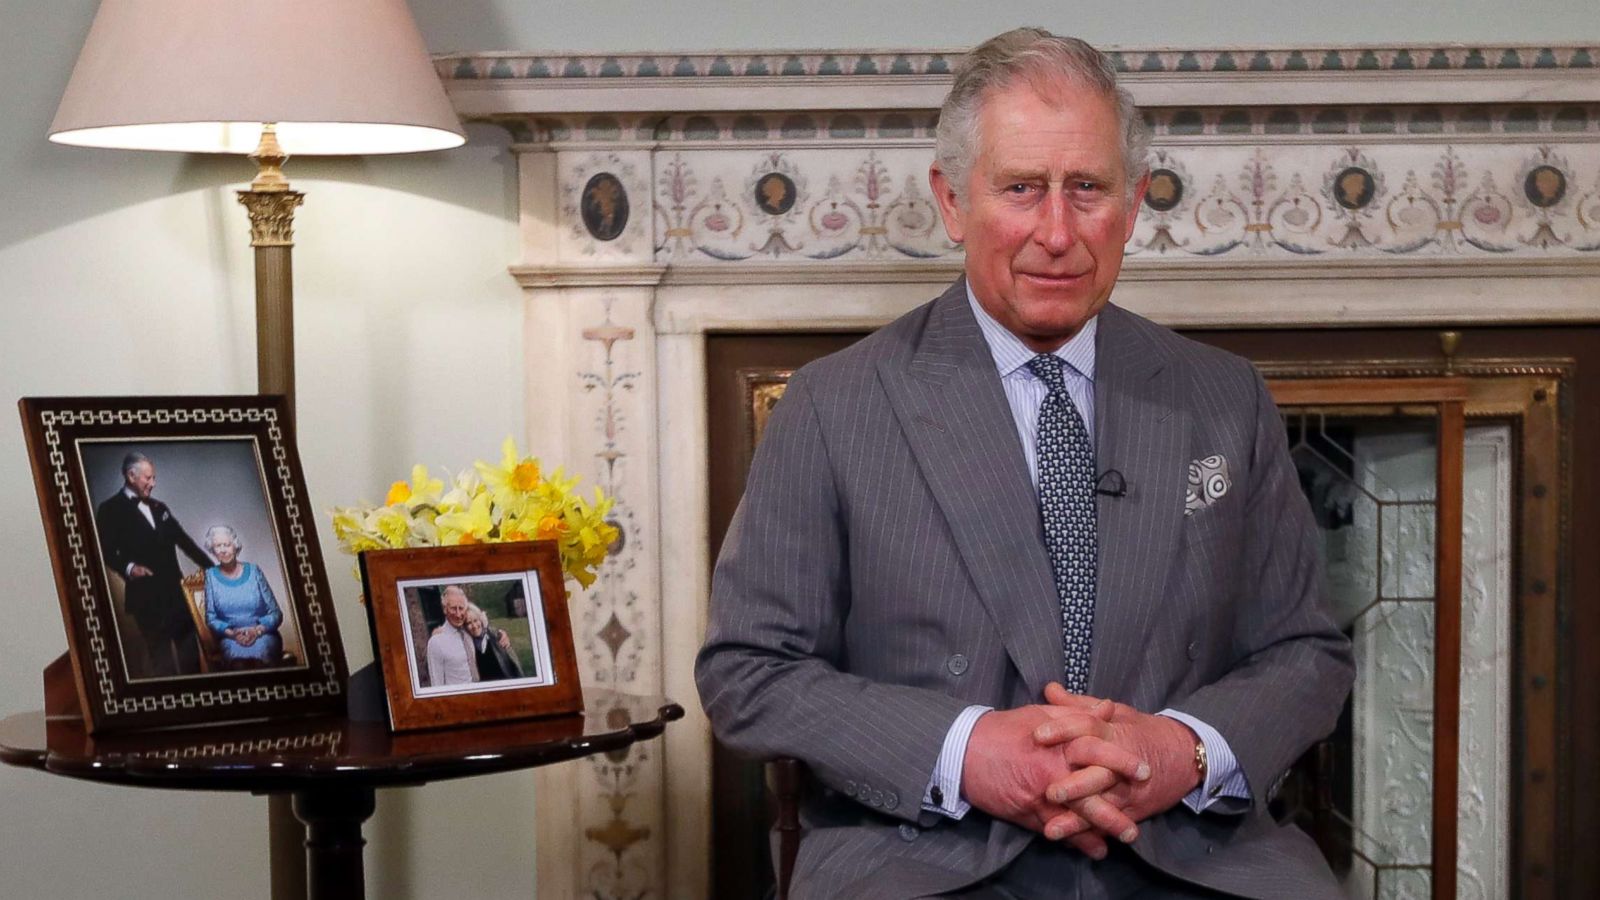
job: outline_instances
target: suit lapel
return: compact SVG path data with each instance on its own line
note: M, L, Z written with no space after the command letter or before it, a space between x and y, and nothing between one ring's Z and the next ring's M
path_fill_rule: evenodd
M934 303L922 338L908 363L904 358L879 362L879 376L901 428L950 529L962 559L1031 696L1039 697L1046 682L1063 678L1058 599L1043 541L1036 496L993 361L968 305L963 278Z
M136 522L138 527L148 531L159 530L156 523L160 521L153 501L150 505L151 518L147 519L139 507L140 505L138 500L123 493L119 493L129 516Z
M1188 413L1177 408L1175 376L1167 351L1143 332L1137 319L1109 304L1100 314L1097 344L1095 393L1097 466L1102 473L1111 468L1123 474L1127 493L1121 497L1101 495L1097 498L1098 561L1094 642L1089 685L1090 694L1125 699L1145 659L1128 649L1143 646L1147 632L1164 599L1166 577L1183 521L1186 436L1189 430Z

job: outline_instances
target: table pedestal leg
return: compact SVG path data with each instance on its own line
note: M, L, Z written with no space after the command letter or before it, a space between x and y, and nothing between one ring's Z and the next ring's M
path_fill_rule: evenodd
M294 815L307 826L308 900L361 900L364 896L364 878L362 852L365 842L361 832L362 824L375 810L375 794L372 788L330 786L296 791L292 797Z

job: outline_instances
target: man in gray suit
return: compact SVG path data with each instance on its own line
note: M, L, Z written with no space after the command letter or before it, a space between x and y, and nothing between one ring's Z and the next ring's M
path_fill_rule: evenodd
M987 41L963 61L942 112L931 180L951 239L966 245L965 276L938 298L847 349L799 370L771 418L715 571L710 626L695 674L716 734L731 747L758 756L794 755L807 763L820 787L806 797L793 897L1338 897L1333 876L1308 837L1267 814L1269 794L1297 757L1332 728L1353 677L1348 644L1319 601L1315 532L1286 448L1284 429L1262 379L1246 361L1181 338L1108 302L1148 179L1142 119L1106 59L1083 42L1022 28Z

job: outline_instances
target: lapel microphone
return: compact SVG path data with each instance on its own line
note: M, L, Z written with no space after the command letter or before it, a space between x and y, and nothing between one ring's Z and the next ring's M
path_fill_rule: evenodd
M1127 496L1128 489L1126 481L1122 473L1114 469L1106 469L1098 478L1094 490L1096 494L1116 498Z

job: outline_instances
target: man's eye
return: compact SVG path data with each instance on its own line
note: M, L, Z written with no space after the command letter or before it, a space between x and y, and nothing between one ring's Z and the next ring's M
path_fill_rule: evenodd
M1015 184L1008 185L1006 189L1008 193L1019 194L1026 193L1030 188L1031 186L1025 183L1013 183Z
M1083 192L1093 192L1099 190L1099 185L1091 181L1080 181L1075 184L1076 189Z

